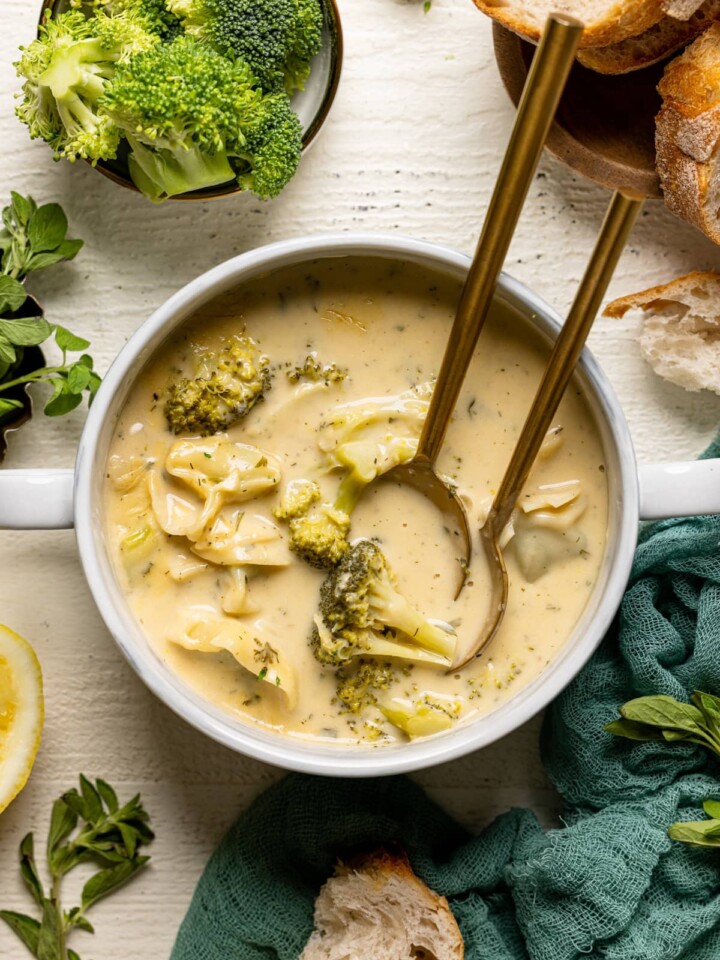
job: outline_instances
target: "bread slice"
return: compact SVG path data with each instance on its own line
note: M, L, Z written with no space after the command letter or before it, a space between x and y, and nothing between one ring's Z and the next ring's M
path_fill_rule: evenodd
M720 22L715 22L682 53L668 64L658 88L662 98L662 107L656 119L656 161L666 204L674 212L703 231L716 243L720 243L720 168L716 154L720 141Z
M702 5L702 0L661 0L661 5L664 11L668 16L683 20L689 19L698 9Z
M705 30L715 21L720 19L720 0L706 0L703 4L692 13L688 19L676 19L671 16L666 16L640 35L607 46L583 49L579 52L578 59L586 67L602 74L615 75L628 73L657 63L688 44Z
M511 30L535 42L539 39L548 15L554 12L568 14L582 21L585 26L580 42L580 48L602 46L616 43L645 31L662 19L664 13L659 0L473 0L479 9Z
M707 389L720 395L720 272L695 272L678 278L670 283L612 301L605 309L604 314L611 317L622 317L629 309L638 308L645 312L640 341L642 354L657 374L691 392Z
M464 960L464 942L446 899L432 892L415 874L405 856L379 851L350 864L338 866L334 875L322 888L315 904L315 927L301 955L300 960L432 960Z

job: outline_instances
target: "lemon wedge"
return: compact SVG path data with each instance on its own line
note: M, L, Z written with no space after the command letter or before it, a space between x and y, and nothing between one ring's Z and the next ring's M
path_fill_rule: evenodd
M0 814L23 788L30 774L40 742L44 716L43 684L40 665L33 649L22 637L0 624Z

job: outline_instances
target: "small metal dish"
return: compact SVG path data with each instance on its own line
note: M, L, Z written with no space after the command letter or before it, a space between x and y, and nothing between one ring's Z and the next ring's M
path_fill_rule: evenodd
M321 0L324 11L324 23L321 49L313 61L311 74L303 91L296 93L292 99L292 104L300 119L303 132L302 150L306 151L315 139L330 112L339 85L343 59L343 37L340 15L336 0ZM139 192L129 175L126 161L121 153L116 160L100 161L95 165L95 169L112 181L135 192ZM233 180L226 184L173 196L169 200L192 201L214 199L233 195L244 192ZM57 15L70 9L70 0L43 0L39 20L41 24L48 10Z
M28 384L22 384L0 394L2 397L19 401L23 406L0 418L0 464L3 460L7 449L7 435L17 430L32 418L32 399L28 391ZM12 374L13 379L24 375L45 365L45 356L39 347L33 346L24 348L22 361ZM28 296L22 308L13 316L17 318L42 315L42 308L33 297Z

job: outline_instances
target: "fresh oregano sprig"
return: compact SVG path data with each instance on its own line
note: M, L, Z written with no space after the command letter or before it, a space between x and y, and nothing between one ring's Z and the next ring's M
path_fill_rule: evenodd
M14 351L16 346L24 346L42 343L47 337L37 339L46 325L49 336L54 334L55 342L62 352L62 361L59 365L41 367L17 377L0 381L0 416L22 405L18 400L2 396L3 393L19 385L40 382L52 385L52 393L44 408L45 415L54 416L65 415L81 403L86 391L91 403L100 385L102 379L94 370L92 357L86 353L73 360L68 359L67 353L84 351L90 345L88 341L75 335L65 328L56 324L49 324L41 317L39 321L7 320L0 318L0 365L8 354L4 353L3 334L10 340L10 347ZM40 323L41 330L33 330L32 323ZM25 341L18 345L18 339Z
M140 849L151 842L154 836L148 825L148 816L138 795L121 806L113 788L100 778L93 784L80 774L80 790L72 789L57 800L53 805L45 855L51 883L47 892L42 882L35 858L33 833L27 834L20 844L20 868L23 880L38 909L39 916L35 917L10 911L0 911L0 917L38 960L80 960L79 955L67 945L68 937L75 928L90 933L95 932L86 914L94 904L119 888L144 867L150 858L140 853ZM89 863L98 868L83 885L80 905L65 910L61 900L62 880L77 865Z
M692 696L690 705L666 695L646 696L629 701L618 709L622 717L606 725L605 729L612 734L639 741L688 742L702 746L720 756L720 698L697 690ZM720 847L720 800L707 800L703 806L711 820L674 823L667 832L672 839L699 846Z
M94 372L92 358L84 352L79 358L68 361L67 353L86 351L89 343L61 326L50 323L35 310L26 316L19 315L27 301L27 293L22 282L29 274L64 260L72 260L83 245L83 240L67 239L68 222L62 207L53 202L40 206L31 198L12 192L10 204L2 210L3 227L0 231L0 395L22 384L47 381L52 387L52 393L45 407L45 413L54 416L65 414L79 405L86 391L91 402L100 384L100 377ZM63 355L61 364L38 368L22 375L16 375L23 359L25 347L39 346L53 336ZM23 406L19 399L0 396L0 418Z

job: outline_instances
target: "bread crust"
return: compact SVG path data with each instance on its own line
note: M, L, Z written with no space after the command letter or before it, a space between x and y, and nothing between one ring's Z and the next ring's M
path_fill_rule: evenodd
M705 284L720 284L720 273L713 271L694 271L664 284L618 298L610 302L603 311L603 315L612 318L622 318L629 309L650 309L661 300L672 300L681 298L686 287Z
M666 16L642 34L608 46L584 49L579 52L578 59L587 68L606 75L618 75L628 73L657 63L688 44L720 17L720 0L707 0L685 20Z
M673 212L699 228L716 243L720 243L720 222L716 203L712 201L716 191L715 180L720 172L716 170L716 154L720 141L720 23L715 22L681 54L668 65L658 88L662 98L662 107L656 119L656 161L666 204Z
M559 0L554 8L558 12L575 16L586 23L580 42L579 48L600 47L616 43L644 32L665 16L659 0L605 0L606 11L593 20L584 17L575 0ZM545 20L530 16L518 0L514 0L500 5L494 0L474 0L477 8L498 22L529 40L536 42L540 39Z
M692 272L666 284L620 298L609 304L604 311L607 316L621 317L630 309L636 308L643 311L642 327L638 338L641 355L658 375L690 392L709 390L720 395L720 272Z

